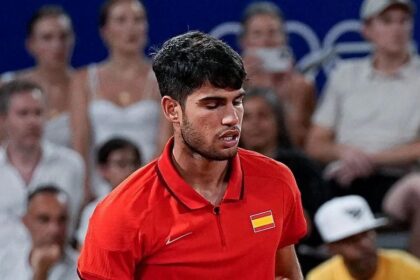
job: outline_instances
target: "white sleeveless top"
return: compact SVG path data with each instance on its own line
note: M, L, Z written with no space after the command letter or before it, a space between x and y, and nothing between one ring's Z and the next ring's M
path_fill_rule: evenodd
M64 112L45 122L44 128L43 139L57 145L66 147L71 148L71 139L70 118L68 112ZM0 82L4 83L8 82L17 78L16 72L6 72L0 76Z
M89 107L90 120L93 132L93 145L95 148L114 137L122 137L131 141L137 145L141 152L144 163L149 162L156 151L156 141L159 123L160 113L160 104L155 100L149 99L141 100L126 107L119 106L108 100L96 98L99 85L98 67L94 64L88 66L88 78L90 90L92 95ZM150 81L153 77L153 73L151 69L146 81ZM151 90L150 83L145 86L146 92Z

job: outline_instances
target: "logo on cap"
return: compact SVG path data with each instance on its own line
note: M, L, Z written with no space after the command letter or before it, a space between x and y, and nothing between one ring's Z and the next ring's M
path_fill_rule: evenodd
M345 213L352 217L353 218L357 220L360 220L362 218L363 212L361 208L354 208L350 209L345 209Z

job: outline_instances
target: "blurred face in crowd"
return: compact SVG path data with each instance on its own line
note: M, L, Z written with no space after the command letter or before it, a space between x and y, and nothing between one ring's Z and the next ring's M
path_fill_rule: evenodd
M183 106L176 102L175 112L176 116L175 131L180 135L185 146L194 154L209 160L226 160L231 158L236 155L241 129L243 113L243 106L242 102L244 94L243 89L221 89L207 84L196 90L187 97Z
M244 29L244 33L241 42L242 49L246 50L250 48L265 48L280 47L286 45L286 38L284 33L284 29L283 22L277 17L273 15L267 14L258 14L249 18L245 23L243 27Z
M51 68L60 68L67 67L70 59L74 44L74 34L72 28L70 19L66 15L52 16L53 15L43 17L36 21L34 24L32 32L27 40L27 48L39 65L42 65Z
M68 218L66 197L61 194L41 193L34 196L28 206L27 212L23 218L24 223L31 235L34 247L39 247L56 244L62 249L64 248L66 240Z
M37 89L31 91L14 94L10 99L8 109L4 118L5 129L7 133L9 141L15 145L23 149L32 149L40 144L43 130L45 109L45 99L41 92Z
M100 171L103 177L106 181L110 183L111 187L115 187L119 184L138 168L141 166L139 160L134 152L131 148L122 148L114 151L110 153L106 164L100 166Z
M378 259L377 258L376 237L376 233L372 230L357 234L342 240L329 244L332 253L340 255L343 257L345 263L350 269L354 273L356 273L359 278L357 279L370 279L374 272L375 272Z
M110 49L115 51L116 50L126 53L137 53L145 47L147 38L148 24L145 10L141 3L137 1L128 0L126 1L118 1L109 8L105 24L101 29L101 33L105 41Z
M258 96L254 96L244 100L244 109L243 128L241 140L244 147L251 150L260 151L264 150L268 147L276 147L277 144L278 128L275 115L271 107L264 98Z
M373 43L376 51L391 55L396 54L407 53L412 34L412 30L413 26L412 17L408 10L401 6L395 5L385 10L385 11L369 20L364 24L363 31L365 37Z

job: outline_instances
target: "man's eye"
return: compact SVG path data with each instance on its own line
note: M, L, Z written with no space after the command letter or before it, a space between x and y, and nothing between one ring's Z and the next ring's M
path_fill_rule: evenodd
M233 104L236 106L239 106L243 104L243 98L235 100L234 100Z
M218 105L215 101L214 103L206 103L205 106L207 109L215 109L219 106Z

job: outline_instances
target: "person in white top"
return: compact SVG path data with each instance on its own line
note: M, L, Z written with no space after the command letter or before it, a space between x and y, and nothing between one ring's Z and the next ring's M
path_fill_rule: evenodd
M41 186L29 195L27 200L27 210L22 220L30 235L30 239L23 242L11 238L9 244L1 249L0 256L0 274L2 279L25 280L73 280L78 279L76 269L77 253L67 245L67 240L66 236L68 221L68 197L63 191L52 185Z
M42 136L45 119L46 101L40 87L32 82L21 80L14 80L2 86L0 90L0 117L4 123L7 134L7 141L0 149L0 228L4 229L18 221L25 211L25 200L28 192L32 191L42 184L54 184L69 194L70 200L70 231L73 231L82 200L84 176L84 167L82 158L75 152L65 147L57 146L42 140Z
M414 4L409 0L365 0L361 6L362 32L366 39L372 43L374 53L366 58L346 60L332 72L323 95L322 100L314 116L306 147L309 155L327 165L325 176L334 182L333 193L341 194L356 193L366 198L374 212L380 211L383 197L392 184L401 176L413 168L420 156L420 95L420 61L417 55L412 53L410 49L413 27Z
M46 113L47 122L45 124L44 138L56 144L70 147L71 141L70 133L69 108L69 88L73 70L70 64L75 38L71 18L61 6L55 5L45 5L35 11L27 23L26 38L26 48L35 61L35 65L30 68L5 73L0 76L0 83L4 83L14 79L26 79L37 83L43 88L48 102L48 107ZM0 139L3 138L0 131Z
M73 137L72 135L73 148L83 155L87 163L91 163L89 169L94 170L92 162L93 155L92 148L97 148L111 138L120 137L128 139L137 145L144 157L145 162L149 162L160 150L169 137L169 125L160 112L160 97L156 79L149 60L143 53L147 42L148 22L145 8L139 0L109 0L104 2L100 12L100 33L109 51L109 57L104 61L81 69L76 72L72 84L71 118ZM86 197L94 195L94 191L87 186L86 191Z

